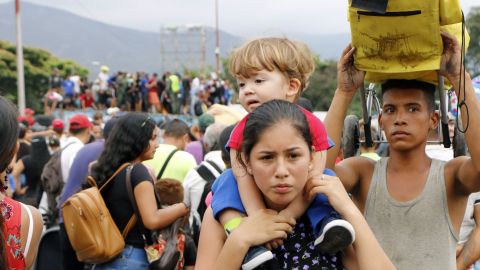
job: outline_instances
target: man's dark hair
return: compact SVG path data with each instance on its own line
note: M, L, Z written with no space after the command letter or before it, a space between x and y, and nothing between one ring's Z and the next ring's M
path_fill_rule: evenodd
M110 132L115 124L119 119L120 117L115 116L113 117L105 123L105 125L103 129L103 136L106 140L107 139L110 133Z
M75 136L76 135L80 134L86 130L88 129L86 128L82 128L78 129L70 129L69 131L71 134Z
M421 90L424 94L427 102L429 111L431 112L435 111L435 92L436 88L433 84L417 80L408 80L396 79L388 80L381 85L382 91L382 98L386 92L392 89L403 89L401 90L417 89Z
M164 136L178 138L184 136L185 134L189 134L190 131L188 126L184 121L177 119L173 119L164 124Z

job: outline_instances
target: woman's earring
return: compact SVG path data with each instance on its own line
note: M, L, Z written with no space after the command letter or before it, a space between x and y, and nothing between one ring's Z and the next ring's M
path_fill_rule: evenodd
M11 172L12 174L12 168L10 167L8 167L5 174L5 180L4 178L3 188L4 190L8 189L8 176Z

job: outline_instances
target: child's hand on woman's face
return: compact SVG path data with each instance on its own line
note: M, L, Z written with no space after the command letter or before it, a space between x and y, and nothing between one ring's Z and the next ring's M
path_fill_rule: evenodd
M261 245L266 243L275 239L285 239L288 233L291 233L293 229L292 224L295 224L295 220L287 218L277 214L277 212L269 209L264 209L255 212L253 215L243 218L242 222L239 227L235 229L230 237L236 237L238 241L243 241L246 245L251 246Z
M329 202L336 211L343 215L344 215L354 207L353 209L357 209L350 197L348 195L342 183L338 177L324 174L322 177L317 177L308 181L305 187L305 191L308 197L311 199L316 195L321 193L327 196Z

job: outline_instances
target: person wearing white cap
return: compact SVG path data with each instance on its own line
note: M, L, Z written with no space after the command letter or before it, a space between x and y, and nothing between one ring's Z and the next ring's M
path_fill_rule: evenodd
M99 73L97 78L99 87L98 88L98 101L100 109L104 109L107 103L108 95L108 86L109 74L108 76L109 69L107 66L103 65L100 69L100 73Z

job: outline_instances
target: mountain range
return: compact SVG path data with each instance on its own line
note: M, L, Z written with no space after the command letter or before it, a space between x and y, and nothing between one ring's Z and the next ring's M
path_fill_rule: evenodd
M196 70L205 65L215 67L215 29L206 26L203 37L199 27L159 29L158 33L142 31L107 24L76 15L70 12L45 6L22 2L22 37L24 46L46 49L58 57L71 59L88 68L92 74L98 73L99 65L108 65L112 71L120 70L129 71L163 72L169 70L182 72L184 67ZM318 54L322 59L337 59L343 48L348 42L350 38L349 34L315 35L293 33L285 35L291 38L301 40L307 43L314 53ZM6 40L15 43L15 27L14 6L13 2L0 4L0 40ZM222 58L227 57L230 51L243 43L247 39L221 30L220 32L220 54Z

